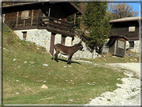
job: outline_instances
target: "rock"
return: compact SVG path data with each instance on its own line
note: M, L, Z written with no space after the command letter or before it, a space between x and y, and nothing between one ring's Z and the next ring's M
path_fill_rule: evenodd
M16 92L17 96L19 93L20 92Z
M14 62L16 59L13 59Z
M16 82L19 82L19 80L16 80Z
M43 66L50 66L47 64L43 64Z
M42 85L41 88L45 89L49 89L48 88L46 85Z
M70 102L74 101L72 100L74 99L69 99Z
M138 53L137 55L136 53L134 57L136 58L139 57Z
M24 61L24 63L27 63L27 61Z
M34 64L36 62L30 61L30 64Z
M134 56L130 53L129 56L130 57Z

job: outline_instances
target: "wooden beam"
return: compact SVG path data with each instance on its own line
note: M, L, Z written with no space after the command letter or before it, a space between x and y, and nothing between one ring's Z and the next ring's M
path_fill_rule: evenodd
M52 27L47 27L49 26L45 27L38 27L38 29L47 29L48 31L60 34L70 36L74 36L76 34L68 32L64 30L57 29Z
M34 10L32 9L31 21L31 27L33 23L33 20Z
M52 56L54 53L54 48L55 36L57 34L52 32L51 35L50 48L50 52Z
M51 8L49 8L48 17L50 17Z
M11 29L15 30L19 30L32 29L37 29L37 26L28 26L24 27L20 26L22 27L15 27Z
M17 11L16 23L16 28L18 26L18 22L19 12Z
M74 15L74 26L76 22L76 12Z
M40 23L41 11L42 10L38 9L38 22L37 26L39 26Z

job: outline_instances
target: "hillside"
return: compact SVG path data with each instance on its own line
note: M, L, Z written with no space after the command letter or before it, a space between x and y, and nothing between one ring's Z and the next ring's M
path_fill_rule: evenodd
M94 98L98 96L102 93L106 91L112 91L117 88L116 83L120 83L122 82L116 78L122 78L126 76L121 72L125 69L122 69L118 71L108 68L96 66L92 64L82 63L83 62L72 61L71 65L66 64L67 59L60 58L59 63L53 60L51 60L51 56L46 52L45 48L38 46L34 43L29 42L19 39L17 35L3 23L3 104L87 104L90 100L90 98ZM100 63L104 62L102 58L95 59ZM41 88L43 85L47 85L45 87Z

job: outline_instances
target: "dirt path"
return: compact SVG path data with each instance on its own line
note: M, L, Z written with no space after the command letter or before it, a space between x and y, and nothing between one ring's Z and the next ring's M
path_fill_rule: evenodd
M134 76L134 71L139 78L140 76L140 64L138 63L109 63L105 65L108 67L112 67L110 68L115 69L121 68L126 69L128 70L125 70L124 74L128 76L128 78L123 78L120 80L124 83L122 84L116 84L116 85L121 88L118 88L112 92L106 92L101 94L100 96L93 99L89 102L90 103L85 105L85 106L96 105L132 105L139 106L140 104L140 79L135 78L131 77ZM97 65L99 66L98 63Z
M130 70L134 72L140 77L140 71L141 67L140 69L140 63L116 63L118 64L122 67L124 67L126 69Z
M110 105L129 106L127 105L134 106L140 106L141 102L140 89L141 91L140 85L141 87L140 74L140 63L108 63L102 66L105 67L108 67L118 71L118 70L123 69L127 69L125 70L124 70L124 74L128 76L127 78L118 79L122 81L122 84L115 84L120 88L118 88L112 92L106 92L101 94L100 96L93 99L87 104L83 105L86 106L98 106L102 105L107 106L105 105ZM89 64L93 64L95 66L101 66L103 65L101 64L93 63L89 61L77 60L78 61L83 62ZM138 78L134 78L135 75L139 77Z

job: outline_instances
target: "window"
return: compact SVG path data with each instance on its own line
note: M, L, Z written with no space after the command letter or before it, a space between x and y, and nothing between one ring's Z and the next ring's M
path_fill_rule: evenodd
M135 26L130 26L129 28L129 32L135 32Z
M27 31L22 32L23 34L23 40L26 40L27 35Z
M118 48L123 49L125 48L125 42L120 40L118 40Z
M26 11L22 11L21 15L21 19L29 19L30 18L29 15L29 10L24 10Z
M130 49L134 48L134 41L129 41L129 47Z

